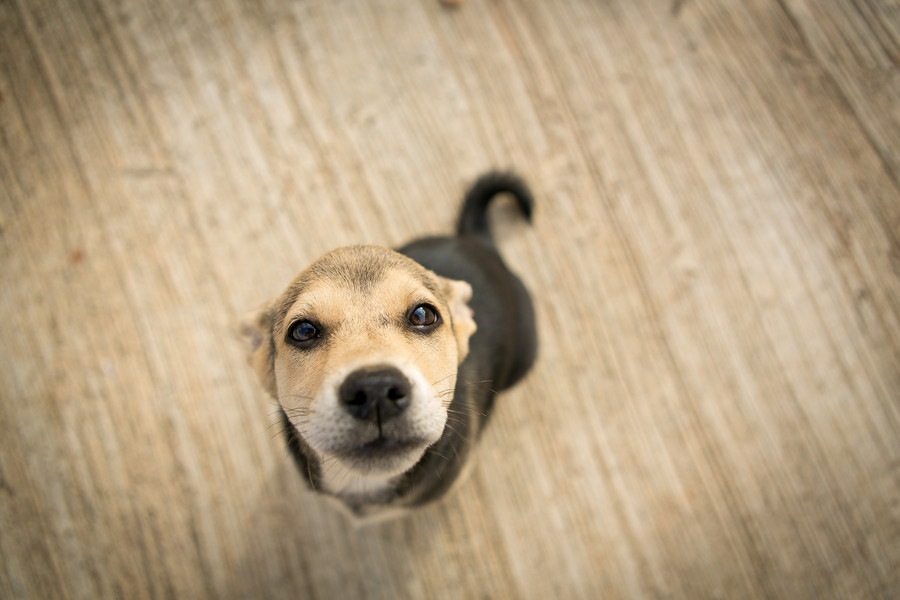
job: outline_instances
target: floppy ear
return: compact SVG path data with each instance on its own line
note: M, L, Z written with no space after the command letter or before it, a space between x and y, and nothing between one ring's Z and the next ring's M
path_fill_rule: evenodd
M274 346L272 342L272 330L273 308L274 302L269 302L245 315L239 323L238 332L244 344L246 353L246 360L255 372L261 385L272 397L277 399L277 392L274 374Z
M477 331L477 326L473 317L473 312L468 303L472 296L472 288L467 282L439 277L450 312L452 326L458 349L458 360L461 364L469 352L469 338Z

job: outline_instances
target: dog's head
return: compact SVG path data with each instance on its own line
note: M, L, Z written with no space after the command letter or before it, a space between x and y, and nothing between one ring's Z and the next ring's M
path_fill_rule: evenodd
M363 476L392 477L414 467L428 447L440 439L447 421L447 409L453 396L458 366L468 353L468 342L476 327L467 303L473 293L469 284L440 277L399 253L381 247L357 246L330 251L303 271L283 293L242 321L241 330L249 345L248 357L263 386L275 399L321 465L335 461L343 470Z

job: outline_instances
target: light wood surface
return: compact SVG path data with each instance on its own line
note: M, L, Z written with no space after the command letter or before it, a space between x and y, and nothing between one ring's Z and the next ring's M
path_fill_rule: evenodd
M469 0L451 8L435 0L82 0L0 0L0 324L0 598L897 598L900 585L900 7L892 0L570 0ZM500 401L471 477L445 501L399 520L359 529L304 487L282 445L272 403L256 385L232 330L239 316L282 289L297 270L331 247L360 242L397 245L417 235L450 231L465 183L489 168L514 168L532 184L539 205L533 228L502 202L492 216L504 254L534 292L542 347L535 372Z

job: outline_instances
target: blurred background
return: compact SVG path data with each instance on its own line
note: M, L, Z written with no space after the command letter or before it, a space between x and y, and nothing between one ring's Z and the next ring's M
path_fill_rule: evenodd
M872 0L567 0L468 0L452 8L433 0L79 0L3 0L0 8L0 597L433 598L887 598L900 596L900 21L897 3ZM233 331L238 317L278 292L309 262L331 247L362 242L396 246L414 236L450 232L465 186L488 168L514 169L531 184L538 203L532 228L505 202L491 216L503 254L533 292L542 353L533 374L499 401L471 477L448 498L400 520L359 528L304 487L273 424L276 407L257 385Z

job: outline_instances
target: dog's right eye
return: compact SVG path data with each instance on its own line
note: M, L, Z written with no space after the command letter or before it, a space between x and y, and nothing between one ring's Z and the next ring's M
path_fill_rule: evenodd
M422 304L415 307L408 313L407 318L410 325L420 330L428 330L432 329L440 323L440 318L439 314L435 308L428 304Z
M309 321L305 320L301 320L291 325L288 332L288 337L290 341L302 346L307 346L313 343L319 337L320 333L317 327Z

